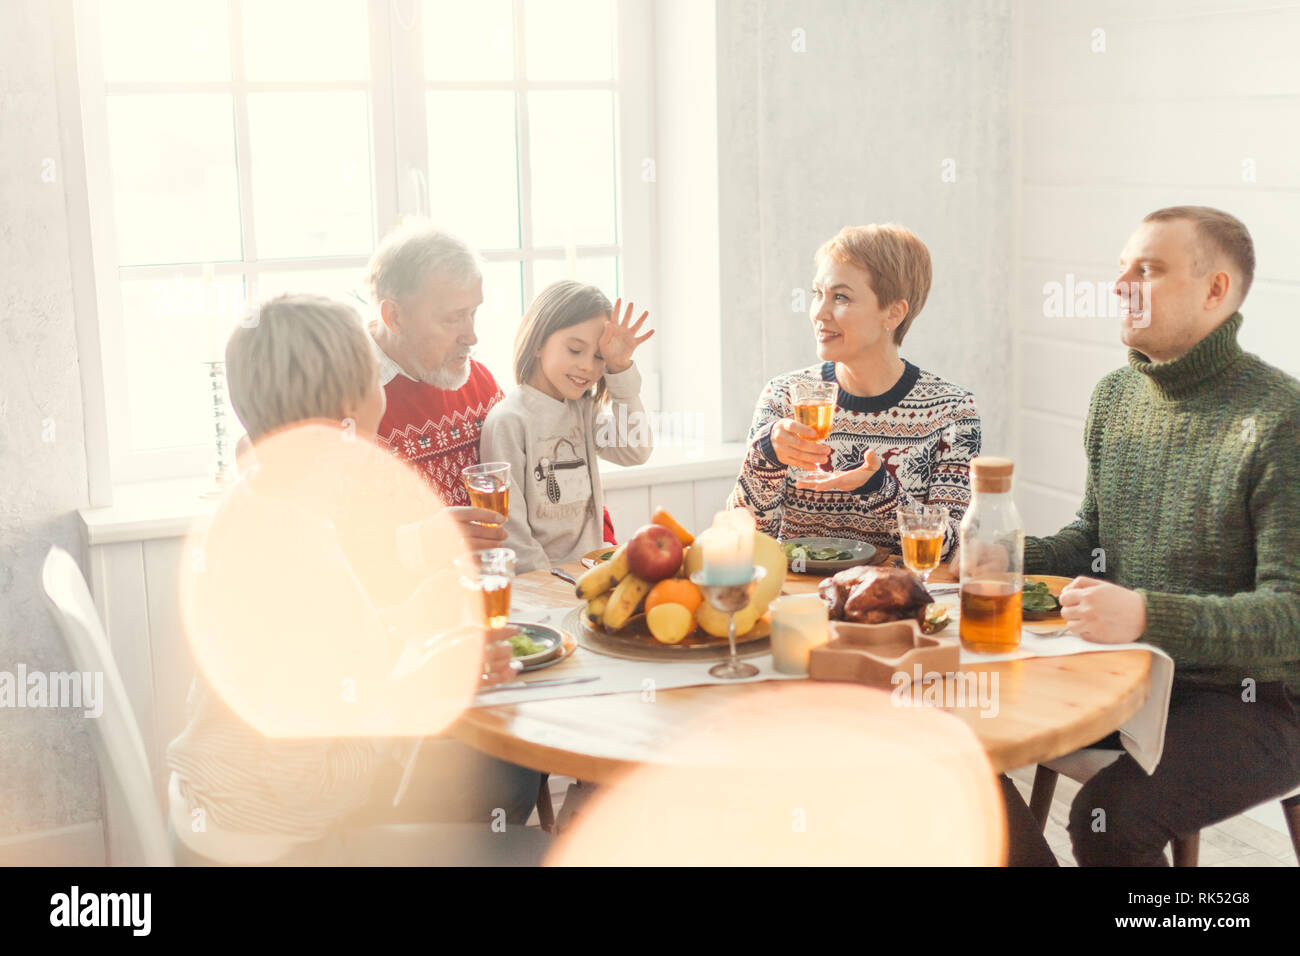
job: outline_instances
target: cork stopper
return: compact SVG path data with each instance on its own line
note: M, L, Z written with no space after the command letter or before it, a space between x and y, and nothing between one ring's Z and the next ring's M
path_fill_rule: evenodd
M972 487L975 492L988 493L1005 493L1010 491L1014 464L1010 459L990 456L979 456L971 460L970 466Z

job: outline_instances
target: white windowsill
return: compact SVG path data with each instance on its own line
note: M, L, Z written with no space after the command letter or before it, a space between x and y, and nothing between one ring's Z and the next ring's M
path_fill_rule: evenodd
M202 497L211 486L210 479L189 478L115 485L113 489L113 505L104 508L84 509L78 511L90 547L118 543L187 536L196 521L211 514L218 499ZM636 466L621 466L600 462L602 486L606 491L659 484L737 477L744 452L744 443L729 443L686 448L662 448L655 451L647 464Z

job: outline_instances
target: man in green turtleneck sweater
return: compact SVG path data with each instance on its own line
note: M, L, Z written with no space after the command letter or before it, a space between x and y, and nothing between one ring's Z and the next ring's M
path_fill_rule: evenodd
M1068 824L1075 855L1081 865L1164 865L1163 847L1175 836L1190 834L1300 786L1300 455L1300 382L1241 349L1236 340L1242 319L1239 309L1254 275L1253 243L1243 223L1207 207L1176 207L1151 213L1132 235L1121 258L1122 341L1130 347L1129 366L1106 375L1093 392L1085 432L1088 472L1084 499L1075 522L1050 537L1025 540L1025 572L1079 576L1062 591L1063 614L1076 634L1096 642L1148 641L1169 653L1176 666L1163 758L1150 777L1126 753L1086 784L1075 799ZM1105 830L1094 830L1097 808L1105 809Z

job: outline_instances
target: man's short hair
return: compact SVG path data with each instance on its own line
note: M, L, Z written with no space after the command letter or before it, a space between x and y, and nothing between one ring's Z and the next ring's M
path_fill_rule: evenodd
M1207 248L1198 249L1195 258L1196 274L1204 274L1210 267L1211 253L1217 253L1227 257L1241 273L1240 301L1244 300L1252 284L1255 265L1255 255L1252 238L1244 223L1232 215L1211 207L1186 205L1162 208L1147 215L1143 222L1158 222L1184 220L1192 222L1201 241Z
M314 295L284 294L261 305L252 323L238 327L226 345L226 374L232 405L253 442L294 423L315 419L342 420L348 408L357 406L377 384L378 360L373 343L356 310L346 303Z
M397 228L386 236L374 253L369 264L368 283L375 305L385 299L402 302L419 293L431 278L438 276L469 282L481 277L481 263L475 251L459 238L424 221L413 221Z
M899 345L926 302L932 279L931 259L927 247L914 233L896 223L844 228L816 251L815 260L819 265L826 260L855 265L868 273L879 305L883 308L900 300L906 300L908 307L907 315L894 330L894 342Z

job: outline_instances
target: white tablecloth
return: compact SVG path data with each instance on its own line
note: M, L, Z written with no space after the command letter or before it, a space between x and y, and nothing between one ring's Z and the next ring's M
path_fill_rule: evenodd
M523 675L524 680L545 680L597 674L598 680L531 689L505 690L479 695L472 706L492 706L562 698L622 693L640 693L649 700L656 691L699 685L752 683L768 680L807 679L775 671L770 653L745 659L760 669L757 676L741 680L722 680L707 673L717 661L661 662L633 661L602 655L580 646L567 661ZM1139 649L1152 653L1149 694L1139 711L1119 728L1122 744L1148 774L1154 770L1162 754L1174 667L1172 659L1160 649L1144 643L1096 644L1070 634L1047 638L1023 629L1020 647L1013 653L990 655L961 650L961 664L970 665L1016 659ZM511 619L560 627L569 610L523 606L513 609ZM943 594L937 600L948 605L953 619L948 632L954 634L959 626L957 594Z

